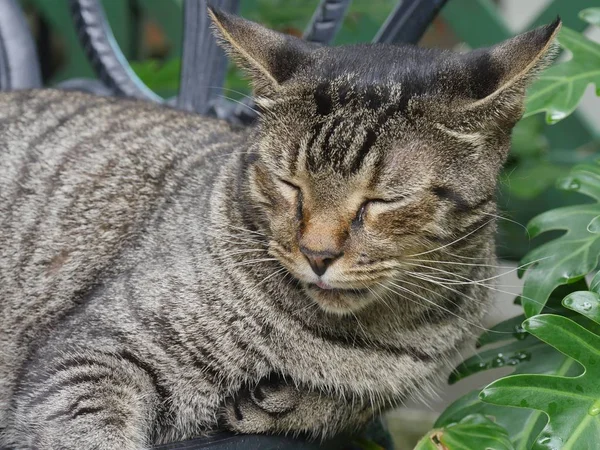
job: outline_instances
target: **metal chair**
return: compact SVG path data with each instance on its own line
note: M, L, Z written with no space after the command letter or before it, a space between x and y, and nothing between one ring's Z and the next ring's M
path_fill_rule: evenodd
M179 92L176 98L165 100L154 93L136 76L117 44L105 16L99 0L69 0L74 23L81 43L97 75L99 80L69 80L60 84L59 88L81 90L98 94L131 97L169 105L187 111L216 116L237 124L251 124L255 119L249 100L240 105L222 98L219 91L211 87L223 85L227 61L212 35L206 10L206 0L185 0L183 49ZM42 88L40 69L34 43L17 0L1 0L0 5L0 90ZM397 5L375 36L373 42L392 43L417 43L438 12L448 0L399 0ZM288 449L305 450L321 448L343 449L343 438L319 446L296 439L268 436L235 436L223 433L211 438L204 438L156 447L164 450L191 449L249 450ZM327 45L332 41L340 27L351 0L321 0L302 36L307 41ZM210 0L212 6L230 12L236 12L241 0Z

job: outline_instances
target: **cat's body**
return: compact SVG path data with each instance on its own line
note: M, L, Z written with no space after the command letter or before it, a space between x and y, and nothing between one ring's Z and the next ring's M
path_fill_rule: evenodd
M415 329L415 307L389 302L382 315L334 317L318 309L283 273L268 278L281 267L272 261L252 263L267 258L257 233L242 231L249 228L242 215L245 200L237 179L244 170L246 131L234 132L222 123L139 103L52 91L4 94L0 98L2 137L19 136L19 141L3 147L1 266L3 325L0 335L3 425L11 423L10 434L22 429L21 440L32 423L13 423L7 412L26 418L29 410L41 421L58 412L66 417L103 405L93 394L73 407L73 398L63 399L53 386L68 383L81 389L77 396L89 394L95 384L119 384L119 376L141 382L154 420L151 426L162 441L188 438L214 428L219 407L248 381L257 382L275 371L327 391L342 391L350 397L353 392L391 402L437 373L438 361L467 336L469 325L424 303L423 308L437 318ZM464 310L464 317L471 317L486 296L476 292L477 302ZM470 276L483 279L490 270L477 267ZM481 256L492 255L490 247L483 245Z
M332 280L334 256L316 256L303 246L327 244L324 221L340 213L347 191L335 192L321 180L323 192L299 197L296 208L288 192L275 195L275 187L266 188L262 163L274 164L259 146L279 135L262 126L255 130L233 130L224 123L147 104L50 90L0 94L0 430L0 444L23 448L108 448L141 449L151 444L188 438L222 426L242 432L307 432L318 437L362 422L411 393L423 393L443 372L449 354L472 334L489 298L484 285L463 280L486 280L493 274L493 177L465 194L437 185L435 199L424 194L400 216L388 216L386 223L413 236L407 216L424 235L402 248L412 258L412 278L396 275L395 284L376 284L359 297ZM322 290L314 293L280 249L297 249L296 235ZM355 235L373 226L377 210L362 208L358 218L349 217L343 241L347 260L352 255ZM341 100L322 86L317 99L317 116L333 118L331 127L341 125L333 105ZM460 282L446 286L432 282L430 265L417 262L442 258L457 265L437 265L438 278L452 277ZM274 105L274 115L301 114L308 101L291 96L294 107ZM381 259L394 246L377 234L359 239L375 239ZM325 163L300 151L297 162L310 158L315 180ZM398 122L404 137L417 133L420 126L409 120ZM504 156L498 156L482 176L495 175ZM505 153L511 129L493 142ZM418 149L406 157L406 166L423 157ZM315 142L334 133L321 124ZM358 268L378 263L361 253ZM336 180L335 168L329 168L322 180ZM337 142L357 138L340 131ZM284 132L295 134L294 121L288 121ZM440 230L437 240L425 233ZM356 151L365 159L363 144ZM344 117L354 114L351 104Z

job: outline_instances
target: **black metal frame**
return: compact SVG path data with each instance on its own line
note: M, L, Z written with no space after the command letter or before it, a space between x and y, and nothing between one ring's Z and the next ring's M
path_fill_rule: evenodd
M206 0L185 0L182 63L180 89L177 98L164 100L149 89L134 73L115 40L99 0L69 0L77 34L100 81L70 80L60 84L61 88L83 90L103 95L131 97L168 104L187 111L213 115L238 123L251 123L255 117L251 108L251 100L246 100L240 105L222 99L218 87L223 85L227 61L224 54L217 46L211 34L209 19L206 13ZM0 90L28 89L41 87L40 69L34 43L17 0L0 0ZM417 43L435 16L447 0L400 0L372 42L397 43ZM225 433L218 436L157 447L164 449L200 449L215 448L232 450L251 449L317 449L316 445L285 438L262 436L232 436ZM321 0L303 36L308 41L325 45L330 43L341 26L351 0ZM236 12L240 0L210 0L211 6L230 12ZM339 443L332 443L331 448L340 448Z

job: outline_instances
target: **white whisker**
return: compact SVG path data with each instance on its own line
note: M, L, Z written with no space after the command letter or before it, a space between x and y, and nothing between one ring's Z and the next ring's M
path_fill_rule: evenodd
M455 302L451 300L446 296L441 293L425 287L416 283L413 283L406 280L403 280L400 282L405 283L418 288L418 289L422 289L432 293L447 300L451 301L454 306L458 306ZM462 295L473 301L475 301L475 300L465 294L463 294L458 291L453 291ZM402 288L400 287L403 287L392 282L390 284L396 287Z
M406 274L415 278L443 287L447 289L452 290L448 285L452 283L443 283L436 280L433 280L427 277L423 277L418 273L414 273L406 272ZM492 286L481 283L476 283L476 284L492 291L509 295L518 295L513 292L505 291ZM533 302L541 306L545 306L545 304L529 297L526 297L521 294L520 297L524 298ZM548 307L552 311L556 311L554 308Z
M484 223L475 229L460 238L457 239L449 243L431 250L411 255L406 256L408 257L412 257L419 256L431 253L437 251L441 250L454 244L463 240L469 236L473 234L493 221L493 219L490 219L490 220Z
M226 252L222 252L215 258L218 259L222 259L229 258L233 256L244 254L262 252L268 252L268 250L266 249L241 249L243 250L238 250Z
M479 284L488 281L496 279L530 265L551 257L548 256L527 263L497 275L477 280L472 280L468 278L458 274L434 267L420 264L412 264L415 266L425 268L453 276L467 281L460 282L462 281L447 280L447 284Z
M241 231L250 233L258 235L258 236L267 237L267 235L258 231L254 230L250 230L242 227L236 226L229 224L228 227L231 228Z
M400 289L406 292L411 295L413 295L438 308L452 315L468 324L486 332L491 332L501 334L513 334L510 332L504 332L493 330L488 329L468 320L463 317L432 301L426 298L415 293L409 289L405 288ZM394 290L380 283L379 283L383 288L390 290L401 297L414 303L418 304L420 303L410 298L405 296Z
M419 262L425 262L441 264L457 265L466 266L484 267L497 268L503 268L503 266L493 265L488 264L470 263L466 263L451 261L428 260L426 259L412 259L412 258L407 260L407 261L412 262L412 261Z
M376 297L389 309L391 313L395 314L395 312L391 307L385 300L382 296L381 296L373 289L364 283L363 284L368 291L370 292Z
M286 271L285 267L281 267L281 268L268 275L261 281L254 287L258 287L271 278L277 275L282 273L282 272Z
M225 99L243 106L251 111L252 111L259 116L263 115L260 111L241 101L228 97L224 95L216 95L219 97Z
M276 258L264 258L260 259L252 259L232 264L227 264L227 267L239 267L243 266L252 265L261 262L278 261L278 259Z
M527 235L529 240L531 240L531 237L529 232L526 226L512 219L507 218L500 215L494 214L493 213L481 212L481 214L491 216L497 219L501 219L506 221L517 225L524 229Z

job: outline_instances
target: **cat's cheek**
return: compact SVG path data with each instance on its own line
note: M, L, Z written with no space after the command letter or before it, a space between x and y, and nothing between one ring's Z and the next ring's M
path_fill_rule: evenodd
M249 167L248 187L251 200L256 204L259 205L268 210L272 210L278 204L283 200L280 192L275 185L267 173L265 168L257 164Z

